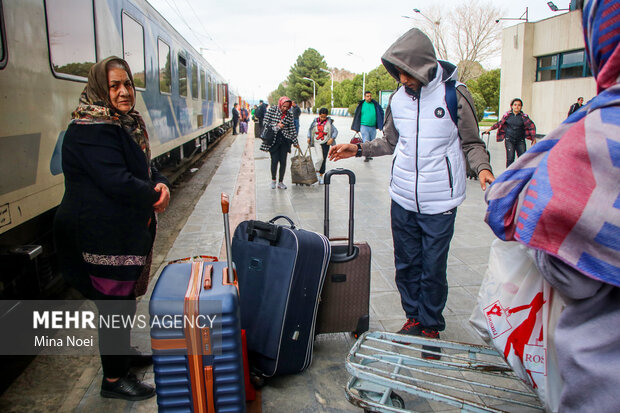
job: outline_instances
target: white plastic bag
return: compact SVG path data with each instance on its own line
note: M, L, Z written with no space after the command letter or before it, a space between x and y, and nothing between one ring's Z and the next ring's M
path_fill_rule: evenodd
M564 304L559 294L555 293L539 272L534 260L533 251L516 242L505 242L496 239L491 246L488 268L478 294L478 302L470 318L470 322L485 341L494 346L505 358L517 375L535 390L548 411L557 411L562 386L553 339L555 327Z

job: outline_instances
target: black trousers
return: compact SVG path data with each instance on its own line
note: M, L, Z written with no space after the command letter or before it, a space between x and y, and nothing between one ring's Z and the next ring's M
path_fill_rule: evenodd
M289 146L281 142L277 142L275 146L271 148L270 152L271 158L271 174L272 180L276 180L276 174L278 170L278 164L279 166L279 170L278 181L283 182L284 177L286 170L287 157L289 149Z
M330 145L325 144L321 144L322 153L323 159L319 172L322 176L325 173L327 156L330 148Z
M59 251L59 265L61 273L70 285L76 289L86 298L94 301L98 309L99 316L109 320L115 317L123 319L134 316L136 311L135 296L115 296L105 295L93 287L87 271L84 267L81 257L75 249ZM129 372L131 357L129 353L131 349L130 340L131 328L119 327L119 325L106 327L97 318L100 359L104 377L109 378L123 377Z
M239 123L239 119L238 118L236 119L233 118L233 135L234 135L238 134L237 129Z
M506 167L508 167L514 162L515 158L515 150L518 158L526 151L526 143L524 139L517 140L513 140L507 137L505 140L506 156Z

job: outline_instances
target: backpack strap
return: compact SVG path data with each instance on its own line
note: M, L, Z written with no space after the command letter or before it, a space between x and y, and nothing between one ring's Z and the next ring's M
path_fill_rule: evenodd
M452 120L454 124L458 126L457 115L458 105L457 101L456 88L456 80L451 80L446 82L445 83L445 98L447 106L448 111Z

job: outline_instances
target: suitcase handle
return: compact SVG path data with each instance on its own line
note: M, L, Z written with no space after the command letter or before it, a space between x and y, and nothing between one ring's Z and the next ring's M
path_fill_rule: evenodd
M354 254L353 238L354 234L354 186L356 181L354 171L342 168L328 170L324 177L325 194L324 215L324 233L327 238L329 238L329 188L332 175L348 175L350 188L349 195L349 217L348 240L347 256L351 258Z
M229 198L228 194L221 192L221 204L223 216L225 233L225 240L227 259L227 265L228 269L233 269L233 271L228 271L227 283L232 284L235 282L234 275L234 269L232 259L229 218L228 214L229 212Z
M283 215L278 215L270 220L269 223L274 223L279 219L284 219L287 221L288 221L290 229L295 229L295 225L293 221L288 217Z

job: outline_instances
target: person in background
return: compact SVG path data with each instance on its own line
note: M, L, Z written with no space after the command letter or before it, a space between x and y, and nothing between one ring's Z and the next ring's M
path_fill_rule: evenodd
M496 140L498 142L505 141L506 155L506 167L508 167L515 161L515 150L518 158L526 151L526 144L525 139L529 139L532 143L532 145L536 143L536 130L535 125L528 116L522 111L523 101L518 98L514 98L510 104L511 110L505 114L501 119L485 131L488 132L498 128Z
M240 115L238 108L237 110L238 104L239 103L234 103L232 111L233 131L233 135L237 135L238 134L237 129L239 123Z
M282 96L279 100L277 106L271 106L266 112L263 123L263 128L271 128L275 134L275 138L269 145L264 140L260 150L269 152L271 157L271 175L272 179L271 188L288 189L283 182L286 169L287 155L291 150L291 144L299 148L297 137L294 124L292 111L290 110L292 101L287 96ZM276 186L276 175L279 167L278 181Z
M320 143L323 159L321 166L318 172L318 181L321 186L323 183L323 176L325 172L327 156L331 146L335 144L335 140L338 134L338 130L335 126L332 118L328 116L328 112L327 108L321 108L319 111L319 117L313 120L308 131L308 144L313 147L316 142Z
M568 118L499 176L486 195L488 206L486 221L497 236L506 241L517 241L536 251L536 261L542 275L564 299L566 305L559 318L555 333L555 345L563 384L559 407L559 412L618 412L620 380L618 365L620 357L620 276L620 28L617 23L620 19L618 3L599 0L585 0L582 13L586 56L597 86L597 95L578 112Z
M301 108L296 104L296 101L292 101L292 106L291 110L293 114L294 118L294 123L297 135L299 133L300 123Z
M135 296L144 294L147 287L157 220L156 213L165 211L170 199L167 179L152 166L149 139L142 116L134 109L136 95L131 70L125 60L112 56L93 65L89 71L88 80L64 137L62 148L62 165L65 181L65 193L54 218L54 235L59 257L59 269L68 283L97 304L100 316L120 315L133 316L136 310ZM153 360L148 356L142 356L130 347L130 328L106 328L99 326L99 346L103 375L100 394L104 397L132 400L142 400L156 395L153 387L140 381L129 371L130 367L148 364Z
M257 118L255 116L255 112L257 108L257 105L253 105L253 106L251 110L251 117L252 121L257 121Z
M258 106L255 111L254 115L256 118L255 122L254 127L255 138L260 138L263 126L263 120L266 113L267 108L263 100L260 100Z
M364 96L364 100L359 101L358 105L355 111L351 129L362 134L362 142L370 142L376 138L376 129L383 130L384 116L383 110L377 101L372 98L372 93L368 91L365 91ZM366 162L373 159L371 156L366 156L364 160Z
M245 134L247 133L248 129L249 113L245 106L240 109L240 121L239 126L240 124L240 133Z
M396 275L396 283L407 319L398 333L439 339L439 332L445 329L445 320L442 314L448 297L447 261L458 206L464 201L466 185L465 156L478 175L482 190L494 180L485 144L480 138L473 100L465 85L456 83L456 112L458 123L452 120L446 100L446 83L458 79L457 67L451 63L437 60L432 42L421 30L414 28L402 35L383 55L382 62L386 69L401 85L391 96L386 112L383 137L359 144L337 144L330 149L329 159L336 161L343 158L393 154L389 192L391 197L391 217ZM439 358L440 347L426 346L432 353L422 353L425 358Z
M567 117L571 115L575 112L579 110L583 105L583 101L584 101L583 97L579 97L576 103L572 104L570 108L569 109Z

